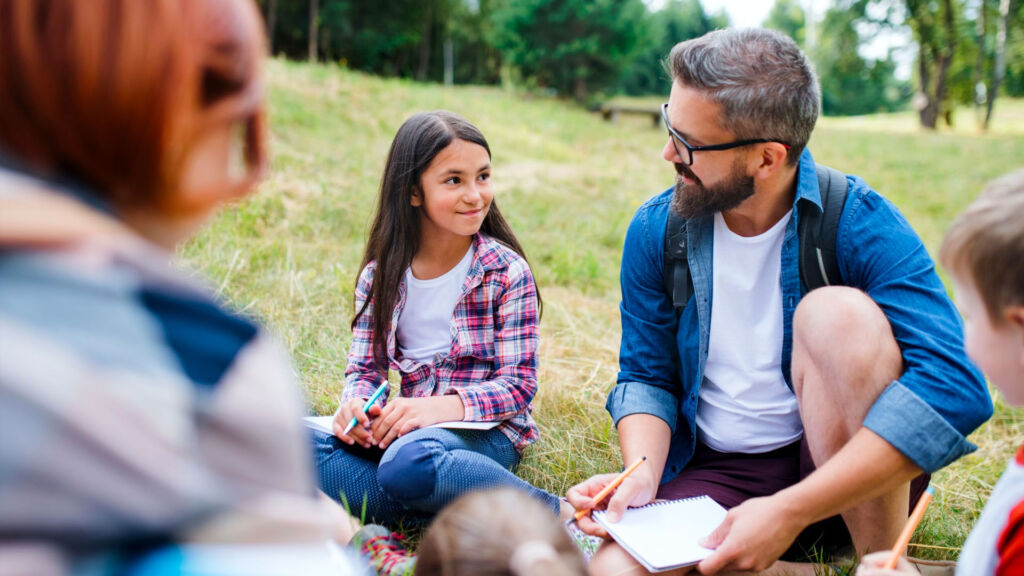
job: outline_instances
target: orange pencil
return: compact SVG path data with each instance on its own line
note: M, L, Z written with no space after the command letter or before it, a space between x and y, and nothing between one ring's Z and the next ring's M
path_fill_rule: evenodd
M891 554L882 569L894 569L903 551L908 544L917 526L923 517L924 513L934 494L934 488L929 486L919 500L909 519L892 550Z
M646 461L646 456L643 456L626 469L594 497L594 505L598 504L616 488L620 485L623 480L639 467L642 463ZM577 522L579 520L588 513L593 509L584 509L576 512L574 517Z

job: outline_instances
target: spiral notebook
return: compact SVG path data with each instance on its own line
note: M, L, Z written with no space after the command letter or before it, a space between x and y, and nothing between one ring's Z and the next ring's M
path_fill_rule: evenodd
M489 421L485 422L465 421L448 421L426 426L430 428L460 429L471 430L489 430L501 424L501 421ZM334 434L333 429L333 425L334 415L329 416L311 416L302 418L304 423L307 427L324 432L328 434Z
M726 510L708 496L656 502L642 507L628 509L617 523L610 523L605 517L606 511L594 511L593 517L609 534L617 542L650 572L660 572L697 563L713 551L699 545L697 541L713 532L725 518Z

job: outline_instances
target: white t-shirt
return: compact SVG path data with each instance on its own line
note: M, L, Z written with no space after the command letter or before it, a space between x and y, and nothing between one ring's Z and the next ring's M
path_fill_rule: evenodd
M698 438L712 449L723 452L764 453L784 446L802 437L802 425L795 396L785 382L781 368L783 333L782 295L780 281L781 253L785 230L791 216L791 211L769 230L755 237L741 237L730 230L719 212L714 215L713 284L709 347L697 413Z
M425 280L414 278L411 267L405 272L406 300L398 321L396 332L397 346L402 357L425 363L433 363L437 354L445 354L450 350L453 338L452 327L452 318L474 255L474 247L472 246L457 265L441 276Z

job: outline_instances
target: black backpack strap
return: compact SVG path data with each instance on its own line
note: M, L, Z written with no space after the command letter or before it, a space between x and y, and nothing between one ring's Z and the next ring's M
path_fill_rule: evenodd
M693 293L693 287L688 264L687 247L687 221L670 208L666 224L663 258L665 291L669 296L678 317Z
M822 207L821 212L811 202L803 202L800 207L798 233L800 248L799 268L801 280L807 292L819 287L831 285L842 285L843 281L839 269L836 251L836 240L840 219L848 191L848 184L844 173L820 164L816 168Z

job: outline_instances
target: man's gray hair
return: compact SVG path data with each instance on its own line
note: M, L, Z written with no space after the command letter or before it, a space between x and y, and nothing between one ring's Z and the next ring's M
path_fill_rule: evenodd
M725 29L711 32L698 38L679 43L672 50L666 63L675 81L701 92L722 107L721 125L739 139L762 138L781 141L791 146L786 159L791 164L795 164L810 138L820 110L820 91L816 75L806 56L792 39L779 32L763 29Z

